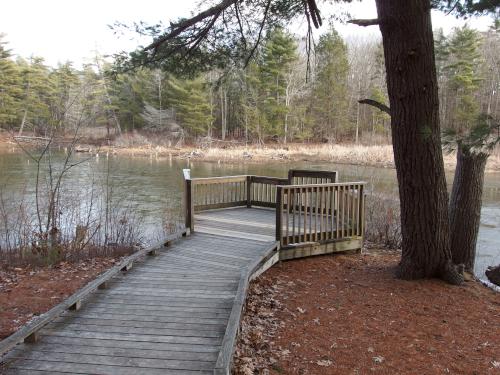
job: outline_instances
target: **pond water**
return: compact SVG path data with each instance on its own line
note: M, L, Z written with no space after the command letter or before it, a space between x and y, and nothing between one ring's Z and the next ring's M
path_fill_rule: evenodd
M393 169L327 163L293 163L271 162L264 164L223 164L161 158L110 156L91 157L77 153L75 160L83 162L71 170L65 178L64 184L72 189L78 194L87 190L89 186L107 180L112 187L113 194L132 208L142 220L144 237L152 241L158 238L165 221L181 221L182 187L182 168L190 168L192 177L203 177L242 174L250 174L285 177L289 168L300 168L334 170L339 171L340 181L368 181L368 189L397 197L396 173ZM500 263L500 173L488 173L486 177L475 273L483 278L486 266ZM26 155L19 153L1 153L0 158L0 186L4 199L14 202L22 195L33 196L36 166ZM61 154L55 158L55 163L61 163L65 155ZM453 177L451 173L447 177L450 184Z

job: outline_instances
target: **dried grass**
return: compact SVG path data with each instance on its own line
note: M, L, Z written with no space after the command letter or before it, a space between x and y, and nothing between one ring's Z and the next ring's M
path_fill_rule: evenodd
M140 134L131 134L117 138L111 146L101 146L101 151L120 154L139 156L150 156L163 157L167 156L208 161L225 162L254 162L259 163L273 161L314 161L386 167L394 168L394 161L392 145L387 144L383 145L328 144L318 144L296 143L286 144L246 145L236 141L218 142L216 147L201 147L195 146L169 147L167 142L160 139L152 139ZM498 149L493 152L488 161L487 166L487 171L500 171L500 150ZM456 155L452 153L443 155L446 170L454 170L456 163Z

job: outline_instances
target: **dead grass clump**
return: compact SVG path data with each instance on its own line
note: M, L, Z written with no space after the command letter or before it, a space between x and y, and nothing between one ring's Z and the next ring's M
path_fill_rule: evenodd
M372 192L366 196L365 216L366 220L365 227L365 236L366 240L380 247L391 249L398 249L401 247L402 239L400 215L400 208L398 200L383 194L379 194Z

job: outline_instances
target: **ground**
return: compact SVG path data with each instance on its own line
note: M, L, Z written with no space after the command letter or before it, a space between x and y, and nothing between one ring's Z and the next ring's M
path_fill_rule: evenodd
M74 263L68 263L64 262L50 267L28 267L4 269L0 269L0 340L13 333L35 317L45 312L78 290L105 270L113 266L118 260L110 258L98 258Z
M325 256L285 262L272 268L252 283L236 351L235 374L372 374L500 374L500 295L474 281L467 282L461 287L452 286L438 280L405 281L396 279L393 274L400 254L375 251L369 254Z

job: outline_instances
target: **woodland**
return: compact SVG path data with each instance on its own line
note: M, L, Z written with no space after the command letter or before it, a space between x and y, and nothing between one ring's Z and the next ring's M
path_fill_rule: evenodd
M189 74L148 66L125 72L118 72L115 61L96 54L82 69L76 69L70 61L55 67L47 66L41 57L14 58L10 53L7 36L0 38L0 127L20 135L24 133L71 135L78 123L85 135L92 138L110 137L125 132L140 131L159 134L173 142L184 141L193 142L202 137L245 140L250 143L286 142L350 142L366 144L386 144L391 142L389 114L382 110L359 103L360 98L388 104L382 43L378 38L342 38L332 25L318 39L314 54L308 56L306 40L278 26L268 31L251 61ZM439 84L440 116L443 129L459 131L467 127L481 113L500 117L500 73L500 22L494 19L487 32L480 32L467 26L455 29L447 36L439 29L435 31L436 64Z
M52 137L76 129L106 129L105 136L138 129L151 132L161 132L178 143L203 137L224 139L229 136L256 143L302 141L329 142L392 142L401 205L402 255L397 275L405 279L440 277L455 285L463 282L463 270L472 271L479 224L485 162L499 142L499 37L498 2L494 0L471 1L376 0L378 18L348 21L361 27L379 26L382 40L344 40L330 24L316 41L313 31L324 24L320 9L324 2L312 0L224 0L200 4L199 13L173 22L168 26L139 23L128 27L153 39L151 44L128 53L119 54L107 62L99 56L81 70L75 70L70 62L50 69L37 57L13 60L4 41L1 48L0 125L21 135L27 127L39 135ZM457 17L491 14L494 20L487 31L479 32L465 25L446 36L441 30L432 30L431 8L438 8ZM443 161L443 147L457 153L457 166L452 192L448 196ZM292 36L286 27L298 16L306 19L308 27L306 37Z

